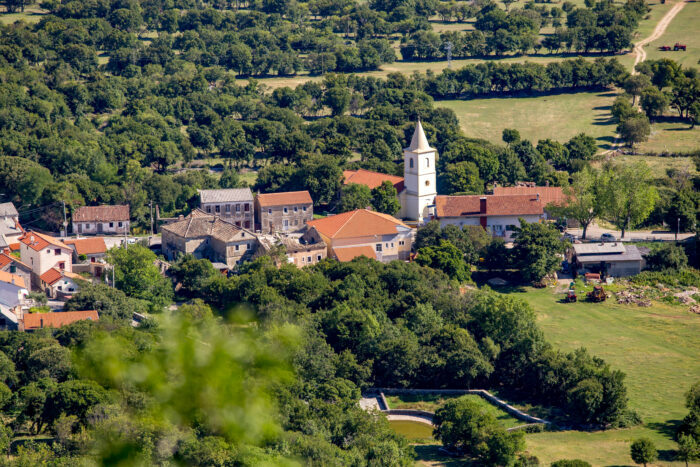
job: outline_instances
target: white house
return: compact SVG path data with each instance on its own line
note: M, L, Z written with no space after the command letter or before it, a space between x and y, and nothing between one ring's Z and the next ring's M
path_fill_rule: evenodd
M32 268L32 276L34 284L41 285L39 278L47 271L52 268L65 271L72 272L72 258L73 250L56 238L33 231L28 231L20 239L20 249L21 261Z
M12 202L0 203L0 249L6 248L10 245L16 243L23 232L23 230L19 223L19 215Z
M130 213L128 205L102 205L100 206L86 206L78 208L73 212L72 219L72 228L74 233L79 234L95 234L99 235L108 233L115 234L121 234L128 233L130 228Z
M2 271L0 271L0 329L17 329L18 321L22 316L24 303L28 293L27 285L22 277Z
M80 288L79 280L86 280L81 276L74 273L56 268L51 268L40 276L40 286L50 298L63 298L78 292Z
M435 205L435 216L443 227L450 224L459 226L468 225L480 225L494 236L499 237L510 238L514 228L520 225L519 219L522 218L529 223L539 222L545 219L543 204L538 194L534 195L510 195L498 196L494 195L436 196Z

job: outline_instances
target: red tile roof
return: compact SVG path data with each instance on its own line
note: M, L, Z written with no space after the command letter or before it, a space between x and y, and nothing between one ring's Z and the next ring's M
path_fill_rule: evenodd
M399 220L389 215L363 209L356 210L316 220L308 221L307 225L315 228L318 232L327 237L332 239L345 238L352 238L379 235L392 235L398 232L397 227L411 228Z
M26 284L23 278L20 276L3 271L0 271L0 281L15 285L21 288L26 288Z
M10 244L9 243L8 247L10 250L11 251L16 251L20 250L20 243L18 242Z
M528 195L508 195L504 196L488 195L444 196L438 195L435 200L437 217L466 217L499 216L540 215L543 213L543 204L538 200L536 196ZM481 198L486 198L486 211L481 213Z
M10 254L3 251L0 255L0 268L4 268L6 266L11 263L15 263L18 265L20 265L29 270L31 270L31 267Z
M398 176L371 171L363 169L359 169L357 170L345 170L343 173L345 185L352 183L361 184L373 189L381 185L386 180L390 181L399 192L403 191L404 187L404 178Z
M59 328L77 321L86 320L98 321L99 317L97 311L93 310L87 310L83 311L52 312L46 313L28 313L24 314L23 322L25 330L39 329L43 327Z
M261 207L308 204L312 204L313 202L311 197L308 191L295 191L293 192L286 192L274 193L258 194L257 199Z
M40 251L50 245L60 247L66 249L70 248L59 240L51 236L32 231L28 231L22 235L19 240L23 243L36 251Z
M102 222L107 221L128 221L130 218L128 205L102 205L100 206L86 206L79 208L73 212L72 218L73 222L93 222L98 221Z
M370 246L360 246L358 247L332 248L332 251L337 260L341 262L346 262L350 261L355 258L360 256L364 256L368 258L376 259L376 255L374 249Z
M555 204L564 204L567 202L567 198L561 187L547 186L536 186L532 187L528 186L515 186L511 187L495 186L492 194L500 196L507 195L535 195L539 194L540 200L545 207L550 203Z
M63 276L62 272L56 267L50 269L43 273L40 277L41 281L47 284L52 285L61 279Z
M103 237L93 237L95 238L90 238L66 240L64 243L67 245L73 245L78 255L86 254L84 255L106 253L107 248Z

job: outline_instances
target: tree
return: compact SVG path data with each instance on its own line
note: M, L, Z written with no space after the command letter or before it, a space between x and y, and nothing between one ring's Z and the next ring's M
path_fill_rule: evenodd
M691 436L682 434L678 438L678 447L677 458L682 461L684 461L687 467L690 461L700 460L700 447L695 439Z
M510 145L513 143L517 143L521 139L519 131L516 129L509 129L507 128L502 131L502 139L506 144Z
M343 186L341 189L340 201L338 205L338 212L346 212L358 209L364 209L370 207L372 202L372 194L370 189L366 185L351 183Z
M462 252L450 242L445 240L441 240L439 246L431 246L422 248L417 251L416 262L420 265L434 268L443 271L451 278L460 282L465 282L470 279L470 275L463 258Z
M630 147L634 147L635 144L646 141L651 133L651 128L649 118L645 115L639 114L622 121L618 126L617 130L621 137Z
M450 400L437 410L433 419L434 427L434 436L446 446L459 451L476 460L482 465L494 466L511 464L515 459L516 453L524 448L523 432L507 432L490 412L485 411L481 405L474 401L464 397Z
M679 245L667 244L651 251L646 257L647 268L653 271L660 271L668 269L677 271L688 266L688 258L683 248Z
M577 459L571 460L560 460L552 463L550 467L591 467L591 464L585 461Z
M623 238L626 231L637 226L647 218L653 209L658 197L658 193L652 182L652 174L648 166L643 161L634 164L616 165L610 166L602 173L599 184L599 194L602 205L603 215L613 222L620 230Z
M574 173L572 177L572 182L570 186L563 189L566 196L566 204L561 206L548 206L554 215L575 219L582 226L582 238L586 240L587 230L594 219L599 216L602 210L600 199L596 191L598 186L600 175L598 171L589 167L584 167L581 171Z
M677 432L677 437L684 435L691 436L695 441L700 442L700 381L699 381L692 385L688 392L686 394L686 406L689 410L689 412L683 420Z
M89 310L97 310L101 319L128 320L130 321L134 312L142 313L146 311L144 305L137 300L127 297L125 293L121 291L103 284L84 284L78 293L74 295L64 304L64 310L68 311Z
M115 267L115 283L117 288L129 296L150 302L154 311L162 310L172 300L172 285L169 279L163 276L158 268L154 263L157 258L149 248L135 243L127 248L114 247L107 252L107 261Z
M386 179L382 184L371 190L372 201L372 205L376 211L394 216L400 211L401 207L398 197L397 191L393 184Z
M512 236L514 244L512 253L524 279L531 282L537 282L558 269L560 262L559 253L564 252L565 244L561 241L559 232L553 225L544 223L528 223L521 218L519 227L516 227Z
M592 137L583 133L580 133L569 140L566 144L566 146L569 151L570 160L589 160L595 155L598 149L596 144L596 140Z
M331 109L332 115L336 116L344 114L350 104L350 91L345 87L335 86L328 89L325 93L323 103Z
M653 442L647 438L639 438L632 443L630 447L630 454L633 461L637 464L642 464L646 467L647 463L654 462L658 457L658 452Z
M441 176L442 186L441 192L448 194L459 193L482 193L484 188L484 182L479 177L479 170L475 163L468 161L464 161L446 165Z
M664 92L655 87L650 87L645 89L642 93L640 101L640 105L650 120L653 120L654 117L661 116L668 107L670 103L670 97Z
M217 272L210 261L206 259L197 259L190 253L179 258L176 262L171 265L170 272L188 293L193 295L204 289L206 284Z
M676 192L670 200L669 207L664 217L664 221L673 231L686 232L690 232L695 231L696 225L697 204L691 191L687 189L681 189Z
M647 75L641 74L637 74L633 75L630 75L622 84L623 89L629 94L633 96L633 100L632 104L635 105L637 96L641 95L642 91L647 88L651 85L651 80Z

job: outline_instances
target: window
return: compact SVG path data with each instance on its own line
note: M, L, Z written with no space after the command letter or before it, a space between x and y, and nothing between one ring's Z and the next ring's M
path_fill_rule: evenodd
M215 211L216 213L220 213L220 205L216 205L215 207Z
M388 241L385 245L386 248L389 248L389 244Z
M112 222L109 223L109 228L113 228L114 227L114 223Z
M283 221L283 225L284 229L287 229L289 226L289 220L285 219Z
M118 226L120 229L123 225L123 223L122 222L118 222Z
M312 257L310 256L307 257L307 262L310 263L312 262Z
M57 256L61 254L61 250L59 249L55 249L54 252L55 255Z
M235 224L237 227L241 227L241 223L240 221L236 221Z
M307 211L307 207L305 206L303 207L302 208L303 212L306 212Z
M231 211L231 205L227 204L225 207L225 211L226 213L230 213Z
M211 213L211 206L206 206L206 211L207 213Z
M246 228L250 228L250 221L246 220L244 224L245 229Z
M236 204L236 212L240 212L241 211L240 204Z
M383 244L379 243L375 245L375 251L378 252L382 252L382 245Z
M237 243L235 246L235 251L239 251L239 247L240 247Z
M16 271L16 265L12 264L11 266L10 264L10 273L15 273Z
M71 292L75 291L76 290L72 287L69 287L68 291Z
M57 288L58 291L62 291L62 286L59 285Z
M295 213L298 212L298 207L295 206L293 209Z
M288 208L286 207L283 208L283 213L286 214L288 213Z
M59 269L64 270L65 268L65 262L59 262Z
M298 219L296 219L295 218L294 223L295 226L298 225Z
M322 259L322 255L317 255L317 261L321 261Z
M96 258L95 257L91 257L90 260L91 263L95 263L96 262Z
M414 163L412 157L409 161L409 167L412 168L414 167Z
M303 263L305 262L305 258L303 256L301 259L302 264Z
M428 180L425 181L425 186L429 186L430 185L430 181Z
M270 208L268 208L268 214L272 214L272 209Z
M404 246L405 242L406 241L401 240L400 242L399 240L399 246Z
M244 211L247 212L250 210L250 204L246 203L245 205L244 203Z
M427 157L425 161L426 163L426 167L430 167L430 162L428 158Z
M88 229L92 228L91 227L90 224L85 224L85 228Z
M395 246L393 242L391 244L391 248L394 248Z

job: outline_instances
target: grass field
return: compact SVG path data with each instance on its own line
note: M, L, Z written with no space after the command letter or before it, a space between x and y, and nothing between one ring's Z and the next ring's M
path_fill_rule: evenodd
M501 410L478 395L452 396L448 396L432 394L423 394L413 395L403 394L386 396L387 401L390 409L413 409L434 412L448 400L459 397L463 397L475 402L485 411L492 414L507 428L523 425L524 423Z
M680 152L700 149L700 126L690 129L689 123L685 121L676 121L672 121L652 124L652 130L648 141L640 144L637 148L639 152L653 152L657 153L668 152Z
M407 439L413 443L420 442L430 442L434 441L432 435L433 427L427 424L413 421L403 420L391 420L389 423L393 430L407 438Z
M667 169L673 169L681 171L687 171L693 175L697 173L696 167L693 160L689 157L668 157L652 156L630 155L621 155L614 158L615 161L623 164L632 163L638 161L643 161L651 168L655 177L665 177Z
M564 142L579 133L583 132L596 138L601 149L607 149L615 136L615 125L610 119L609 109L615 97L613 92L562 94L537 97L476 99L470 100L440 101L435 104L439 107L446 107L454 110L460 122L460 126L467 136L483 138L495 142L500 142L503 128L514 128L519 130L523 138L531 140L535 145L539 139L549 138Z
M646 425L629 429L590 433L576 432L558 432L527 435L528 449L546 463L561 458L581 458L595 465L629 465L629 441L640 436L647 436L653 439L662 453L660 465L668 465L675 447L672 437L675 427L687 412L683 404L683 396L692 383L700 379L700 316L689 313L685 307L656 303L650 308L619 305L610 301L600 304L581 302L570 304L559 303L562 294L554 294L551 289L527 289L525 293L514 293L532 305L537 313L539 323L549 341L563 350L572 350L583 346L627 374L629 406L640 414Z
M6 13L4 7L0 12L0 23L5 25L14 23L18 21L24 21L28 23L36 23L40 21L43 16L48 12L42 9L36 4L26 6L24 12L10 13Z
M649 44L646 50L648 60L664 58L669 58L678 62L687 67L697 67L700 59L700 2L688 2L672 21L663 36L659 39ZM658 50L658 46L667 45L673 46L677 41L687 45L687 52L665 52Z

